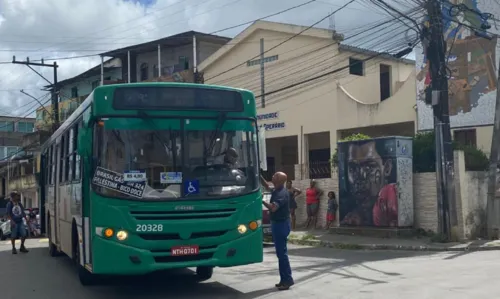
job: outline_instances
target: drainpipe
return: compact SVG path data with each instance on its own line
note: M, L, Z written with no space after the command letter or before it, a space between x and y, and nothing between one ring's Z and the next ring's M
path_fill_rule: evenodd
M105 85L104 84L104 59L102 55L101 56L101 86Z
M161 46L162 45L158 44L158 77L161 77Z
M193 70L194 82L197 83L198 83L198 79L197 73L198 75L197 66L197 43L196 36L194 33L193 38Z
M127 51L127 58L128 64L127 62L128 74L128 83L131 83L131 68L130 64L131 62L130 51Z

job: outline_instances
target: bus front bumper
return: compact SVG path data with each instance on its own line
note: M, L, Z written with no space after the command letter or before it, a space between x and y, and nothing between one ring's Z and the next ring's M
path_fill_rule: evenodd
M225 243L212 246L200 247L197 255L172 256L170 250L158 251L153 251L146 249L142 249L120 243L114 240L108 240L100 237L94 238L92 246L92 268L94 274L117 275L139 275L167 269L193 267L203 266L228 267L263 262L262 232L259 228L259 230L249 233L236 239Z

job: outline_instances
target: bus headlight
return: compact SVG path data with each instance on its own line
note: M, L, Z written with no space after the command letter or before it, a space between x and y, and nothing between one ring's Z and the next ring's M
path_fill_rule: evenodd
M237 231L241 234L243 234L247 232L247 227L245 225L241 224L240 224L237 229L239 230Z
M126 231L125 231L122 230L117 232L116 236L119 241L125 241L123 240L127 239L128 235Z

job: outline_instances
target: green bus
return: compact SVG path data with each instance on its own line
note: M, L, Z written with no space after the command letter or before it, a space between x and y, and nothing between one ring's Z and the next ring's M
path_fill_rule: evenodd
M101 86L95 89L75 111L42 146L39 185L50 256L67 255L78 265L80 282L84 285L93 284L100 275L139 275L172 268L196 267L196 274L201 281L212 277L214 267L227 267L263 262L262 211L262 195L259 178L259 153L265 152L264 136L257 124L255 98L251 91L217 86L177 83L134 83Z

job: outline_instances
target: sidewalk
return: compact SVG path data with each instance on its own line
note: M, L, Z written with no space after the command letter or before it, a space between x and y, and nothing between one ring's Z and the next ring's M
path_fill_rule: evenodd
M335 234L319 231L295 231L290 234L289 241L291 244L327 247L338 249L365 250L395 250L418 251L475 251L500 250L500 240L492 241L484 240L480 240L461 243L433 243L427 238L379 238L363 236L355 236Z

